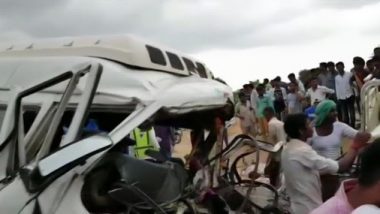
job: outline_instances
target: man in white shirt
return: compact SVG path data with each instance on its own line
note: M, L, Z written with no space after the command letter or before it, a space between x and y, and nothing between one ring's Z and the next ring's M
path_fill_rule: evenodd
M339 120L349 125L354 128L355 128L355 97L353 93L352 87L353 77L353 73L344 71L345 66L344 66L343 62L338 62L336 65L337 71L338 69L338 74L335 78L336 86L336 93L338 101L338 108L340 109L339 113Z
M274 109L270 107L268 107L264 109L264 115L266 119L268 122L268 127L269 133L268 142L274 145L279 142L281 141L284 142L286 141L286 135L283 127L284 125L284 123L276 118L275 115Z
M284 124L284 128L287 135L290 140L285 146L282 152L281 161L283 172L285 176L285 187L290 198L292 213L301 214L308 214L313 210L322 205L321 185L320 174L331 174L346 170L350 168L361 148L367 145L365 140L369 139L368 136L355 138L351 147L347 153L338 161L319 156L306 141L309 138L313 135L313 130L305 114L296 114L288 116Z
M304 95L306 91L305 90L304 84L301 81L296 79L296 77L294 73L292 73L288 75L288 78L290 82L296 84L298 87L298 91L302 93Z
M286 142L286 135L283 127L284 123L276 118L274 109L272 107L268 107L264 109L264 115L266 119L268 122L268 127L269 133L268 138L268 142L274 145L280 142L280 141L285 142ZM269 175L269 177L271 185L276 186L278 185L280 168L280 152L273 154L269 154L267 161L267 166L265 170L265 173Z
M310 103L314 103L316 100L320 101L320 102L325 100L327 94L334 94L335 92L334 90L318 84L318 80L317 78L313 78L310 82L310 86L311 86L308 90L305 96L310 98Z

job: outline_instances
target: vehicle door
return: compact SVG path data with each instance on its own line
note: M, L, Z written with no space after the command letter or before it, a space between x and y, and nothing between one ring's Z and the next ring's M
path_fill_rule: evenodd
M15 89L6 110L0 135L0 210L5 213L47 213L41 211L50 209L49 202L44 201L42 204L39 200L39 196L42 190L50 184L46 180L40 183L35 183L31 182L30 176L41 176L41 174L29 172L28 169L33 169L32 165L38 165L39 161L50 155L60 148L64 144L59 131L62 131L62 118L73 96L77 86L80 81L85 81L84 89L79 97L79 101L75 106L75 111L64 139L65 144L76 141L80 135L81 129L85 121L88 108L91 103L96 91L97 86L101 76L102 68L100 64L90 63L85 63L77 67L70 71L64 72L57 76L41 83L28 88L24 90L20 89ZM62 93L43 93L54 87L62 88ZM58 188L49 195L53 198L60 194ZM27 116L33 108L35 108L34 116Z

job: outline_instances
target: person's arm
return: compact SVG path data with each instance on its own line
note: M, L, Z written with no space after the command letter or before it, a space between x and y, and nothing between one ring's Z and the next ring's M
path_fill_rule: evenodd
M243 117L241 115L241 109L240 108L242 104L240 103L242 102L238 102L235 106L235 116L241 119L243 119Z
M154 146L154 148L159 149L160 147L160 145L157 139L154 129L153 128L148 131L149 142L152 143L150 144Z
M338 172L342 172L350 169L358 154L360 149L364 147L369 144L363 143L363 139L359 137L355 137L354 142L348 152L338 161L323 157L319 155L316 151L312 149L302 150L300 152L300 157L299 162L306 167L317 170L322 174L333 174Z
M268 135L269 143L274 144L275 144L278 142L274 142L276 138L276 128L274 124L270 123L268 123Z
M308 89L305 95L306 98L310 98L311 96L311 91L310 90L312 89Z
M285 88L281 88L282 93L284 101L285 101L285 105L287 100L287 96L286 89Z
M344 123L341 123L340 121L339 125L342 130L343 136L350 139L357 139L355 140L360 142L358 143L367 143L370 139L372 137L370 133L366 132L360 132L357 130Z
M301 93L302 91L302 94L305 94L306 91L305 90L304 84L299 80L298 81L298 89Z
M324 93L329 94L334 94L335 92L335 90L328 88L324 86L319 86L319 87Z
M302 92L295 93L297 94L297 99L299 102L303 101L305 97L304 97Z
M358 154L358 150L350 148L346 154L340 159L339 158L338 165L339 163L339 168L338 172L344 172L350 169L356 158Z
M359 150L368 145L367 143L371 136L369 133L358 133L355 137L353 143L347 153L338 161L339 165L339 172L348 171L346 170L350 169L358 154L359 154Z
M252 109L256 110L257 108L257 100L258 96L256 90L253 90L250 97L251 107Z

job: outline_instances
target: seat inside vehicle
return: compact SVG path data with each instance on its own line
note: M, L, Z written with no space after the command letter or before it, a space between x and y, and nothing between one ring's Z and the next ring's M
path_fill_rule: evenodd
M144 203L145 201L141 196L128 189L128 197L124 197L115 201L108 193L108 192L116 188L122 188L122 186L127 186L137 188L146 194L150 199L159 204L171 202L177 200L183 194L188 178L187 173L183 167L176 163L171 162L159 163L136 159L119 152L109 152L104 158L86 177L84 185L82 189L82 199L86 207L90 211L102 211L106 210L111 206L122 207L122 204L116 201L122 201L124 205L131 204Z

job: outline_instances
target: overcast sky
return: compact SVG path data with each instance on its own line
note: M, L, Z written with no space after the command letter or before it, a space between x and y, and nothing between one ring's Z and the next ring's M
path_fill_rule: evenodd
M284 78L291 72L298 73L301 69L315 67L322 61L345 61L347 69L351 68L351 57L358 55L366 59L371 56L373 47L380 45L380 0L374 0L183 0L27 0L23 1L7 0L0 0L0 41L7 41L34 38L91 35L132 34L168 45L173 48L192 54L207 64L212 71L235 88L250 80L273 78L278 75Z

